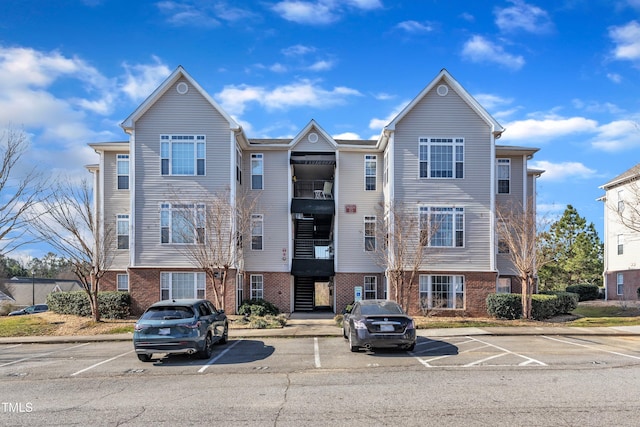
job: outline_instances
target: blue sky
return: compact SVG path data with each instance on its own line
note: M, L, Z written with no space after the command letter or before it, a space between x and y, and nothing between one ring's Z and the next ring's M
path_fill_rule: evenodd
M87 142L127 140L119 124L180 64L243 126L249 137L292 137L313 118L335 138L372 138L445 67L507 130L498 143L541 148L530 166L546 170L538 185L539 211L560 214L569 203L602 233L603 204L595 200L603 193L598 187L640 161L640 0L495 0L284 0L241 1L191 0L155 1L105 0L24 0L0 2L0 126L20 127L30 136L31 148L24 159L54 173L89 177L83 166L98 161ZM23 248L38 257L36 248Z

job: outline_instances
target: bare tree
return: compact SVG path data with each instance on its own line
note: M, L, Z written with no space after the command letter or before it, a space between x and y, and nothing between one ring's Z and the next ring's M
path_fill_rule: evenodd
M375 244L369 243L368 249L376 264L386 270L389 286L395 300L402 306L405 311L409 310L413 301L412 297L416 295L418 277L426 258L431 238L438 229L438 225L434 222L428 223L423 219L422 223L417 207L395 202L379 205L377 212L376 221L376 228L372 233L376 238Z
M520 202L508 203L496 207L498 245L501 253L511 261L514 270L521 282L523 317L527 319L531 319L532 295L535 289L537 270L544 265L553 261L556 252L550 245L550 241L544 238L544 231L549 223L543 218L537 217L535 205L531 199L526 205Z
M172 206L182 206L181 220L184 225L181 229L182 238L187 244L181 247L181 252L187 256L196 267L204 271L213 285L213 292L214 302L217 307L225 309L227 286L230 271L241 267L243 236L251 235L252 221L252 215L255 211L258 199L245 192L234 196L228 187L209 196L204 200L197 202L181 200L179 195L174 196L175 202Z
M51 198L42 203L45 214L32 216L32 223L35 232L68 260L75 276L80 282L89 298L93 317L95 321L100 321L100 310L98 300L98 294L100 287L100 282L105 273L111 266L115 252L115 229L113 225L102 221L101 216L94 214L92 194L87 181L83 181L78 185L73 185L70 180L58 184Z
M25 244L32 243L33 239L28 237L28 212L42 200L46 198L46 191L45 182L42 175L35 166L27 169L22 175L19 170L20 162L28 147L28 141L24 133L10 127L0 134L0 154L2 158L0 162L0 217L0 254L5 255Z

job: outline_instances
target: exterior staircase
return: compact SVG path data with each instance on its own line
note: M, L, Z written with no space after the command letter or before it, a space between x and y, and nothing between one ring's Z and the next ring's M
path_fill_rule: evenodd
M307 220L301 219L296 221L296 231L294 253L294 258L299 258L314 259L314 220Z
M315 279L312 277L295 277L294 307L294 311L314 311L314 305Z

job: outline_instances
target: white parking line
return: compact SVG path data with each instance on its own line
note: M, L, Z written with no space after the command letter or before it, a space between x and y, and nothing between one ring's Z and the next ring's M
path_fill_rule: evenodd
M316 337L314 337L314 354L315 366L316 368L320 368L321 367L319 349L318 338Z
M78 345L58 350L46 353L33 355L34 356L27 357L10 362L0 365L0 367L2 367L22 362L28 360L32 359L46 356L64 351L88 345L91 343L84 343Z
M230 350L238 344L244 340L239 340L237 341L236 341L215 357L209 360L206 365L201 368L198 372L200 373L204 372L207 368L213 364L220 358Z
M569 341L551 337L547 336L541 336L544 338L555 341L572 345L591 349L596 350L607 353L635 359L640 361L640 357L632 355L602 349L594 345L589 345L577 343Z
M417 358L425 367L433 367L429 362L454 356L463 354L468 353L472 351L476 351L483 348L488 347L488 345L482 345L482 346L467 350L458 353L454 355L445 355L434 357L429 359L425 359ZM472 342L472 340L468 340L458 344L462 344L470 342ZM450 347L449 345L447 346L442 346L434 348L435 349L441 348Z
M513 352L509 350L493 344L485 342L479 339L472 337L466 337L468 338L477 341L481 343L495 348L504 352L504 354L498 355L471 363L463 366L468 367L476 365L490 359L502 356L503 355L509 354L517 356L526 360L526 364L536 364L540 366L548 366L545 363L529 357L518 353ZM519 366L525 366L522 362Z
M19 343L21 344L11 345L0 349L0 351L2 351L13 348L18 347L24 344Z
M106 360L100 362L81 370L73 373L71 376L75 376L81 373L85 372L103 364L114 360L125 355L132 353L135 350L132 350L125 353L118 355Z

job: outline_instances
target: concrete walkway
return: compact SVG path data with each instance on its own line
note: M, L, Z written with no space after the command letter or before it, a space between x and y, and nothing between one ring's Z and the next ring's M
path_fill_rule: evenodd
M571 327L561 326L539 327L517 326L519 327L489 327L479 328L475 327L461 328L441 328L419 329L418 336L427 337L434 337L494 335L512 336L533 335L614 336L640 336L640 326L598 327ZM229 330L229 339L280 337L286 338L297 337L321 337L342 336L342 329L336 325L333 319L333 314L312 314L298 315L294 313L283 328L271 329L255 329L233 328ZM95 335L87 336L37 336L0 338L0 344L53 343L97 342L114 341L132 341L132 333L124 334Z

